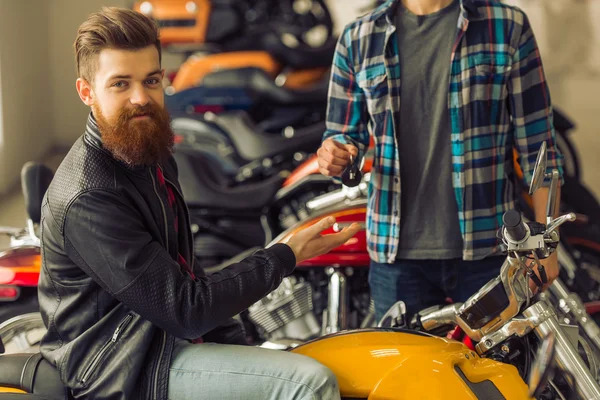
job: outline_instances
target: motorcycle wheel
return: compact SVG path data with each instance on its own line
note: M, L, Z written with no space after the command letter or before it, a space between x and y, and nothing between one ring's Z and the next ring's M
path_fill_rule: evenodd
M40 312L32 312L14 317L0 324L0 333L5 349L5 354L18 353L39 353L41 341L46 331Z
M561 229L561 233L564 233L568 244L573 250L573 255L582 269L586 271L590 279L595 282L595 285L591 285L592 292L588 293L578 293L584 301L595 301L600 299L600 226L593 224L575 224L565 224Z

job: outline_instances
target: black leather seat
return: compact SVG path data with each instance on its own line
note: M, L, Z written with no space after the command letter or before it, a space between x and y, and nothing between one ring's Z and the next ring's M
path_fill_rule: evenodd
M71 399L69 392L63 385L59 377L58 371L42 357L40 353L32 354L10 354L0 356L0 386L23 390L29 395L17 394L11 394L16 399L46 399L50 400ZM8 394L0 394L0 400L10 398Z
M295 131L293 136L289 138L271 133L260 131L247 113L243 111L235 111L226 113L219 114L214 117L214 121L229 137L240 156L248 161L258 160L283 154L292 154L299 151L314 152L318 149L322 139L322 136L326 129L325 122L321 122L308 127L299 129Z
M33 162L28 162L23 167L21 171L21 180L26 209L29 217L34 223L39 224L41 219L41 206L43 197L53 178L53 172L45 165Z
M278 175L257 183L246 184L235 187L227 187L222 184L229 179L209 159L200 152L194 151L187 153L184 149L177 152L186 154L175 154L179 170L179 180L184 192L184 196L189 207L211 208L225 210L259 210L271 203L274 199L285 178Z

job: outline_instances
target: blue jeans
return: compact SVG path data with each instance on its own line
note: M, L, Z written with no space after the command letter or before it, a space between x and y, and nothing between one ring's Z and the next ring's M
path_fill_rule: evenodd
M398 260L393 264L386 264L371 262L369 276L369 283L372 297L375 303L375 310L377 322L381 319L387 310L397 301L401 300L406 304L408 318L427 307L446 304L449 297L453 302L463 302L476 292L490 280L498 276L502 265L506 258L502 256L495 256L479 261L464 261L460 259L444 260Z
M176 343L171 362L168 389L168 399L177 400L199 399L216 400L275 400L284 399L307 400L340 400L338 382L331 370L309 357L288 352L245 346L208 343L194 344L181 340Z

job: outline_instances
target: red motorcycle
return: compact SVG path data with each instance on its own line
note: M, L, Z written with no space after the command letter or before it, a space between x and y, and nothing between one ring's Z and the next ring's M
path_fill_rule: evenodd
M10 247L0 254L0 334L5 344L7 352L20 352L33 350L46 330L39 317L39 307L37 293L37 285L41 266L39 228L42 200L53 176L52 171L44 165L31 162L25 164L21 172L21 181L28 218L27 225L24 229L5 227L0 227L0 233L10 236Z
M544 295L562 313L561 318L578 324L581 329L581 336L588 340L580 342L580 351L589 360L600 360L600 330L596 322L600 315L600 308L598 300L600 293L600 250L598 230L583 214L578 214L577 219L570 228L567 223L561 231L569 233L561 239L559 255L561 274L559 278ZM339 328L356 327L356 321L349 321L349 300L354 295L348 287L357 271L367 275L369 260L366 244L366 238L363 230L346 244L323 256L304 262L298 266L298 271L325 268L329 275L328 306L323 315L323 328L319 334L334 332ZM352 222L365 222L367 183L373 162L368 157L362 170L366 177L354 188L345 187L325 194L307 202L306 208L311 212L311 217L286 231L273 241L278 242L317 221L325 215L335 215L339 223L331 229L335 231ZM289 298L296 296L288 285L283 291L273 293L268 297L251 307L251 318L258 326L266 326L265 321L270 322L269 328L276 334L268 332L269 344L276 343L275 348L291 347L298 342L282 339L283 325L276 331L273 315L280 312L280 303L297 301ZM307 175L319 173L317 158L313 156L291 174L285 184L290 185L303 180ZM368 326L374 323L372 309L364 317L361 326ZM526 208L529 204L524 191L522 208ZM574 209L568 204L562 203L561 208L568 210ZM252 318L258 311L262 312L261 319ZM313 319L313 317L304 315L303 319ZM304 309L310 308L305 304Z

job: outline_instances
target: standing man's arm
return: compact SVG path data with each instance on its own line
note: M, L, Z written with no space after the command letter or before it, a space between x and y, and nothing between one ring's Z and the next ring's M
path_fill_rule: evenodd
M369 145L370 138L367 129L368 114L366 110L366 102L364 94L357 82L352 54L352 43L348 29L339 38L334 56L328 98L328 106L326 124L327 129L323 137L323 143L318 152L320 170L324 175L333 176L340 176L350 160L350 156L362 158Z
M515 146L519 155L519 163L523 171L525 185L530 185L538 151L541 145L545 141L548 147L548 174L553 169L558 169L563 184L562 155L558 152L553 124L552 111L549 90L543 69L539 50L528 19L524 13L517 13L522 16L522 21L515 22L522 25L520 34L516 41L508 87L509 91L509 103L514 131ZM542 223L546 223L546 211L549 187L542 187L533 196L533 202L536 220ZM551 257L544 261L549 282L553 281L558 276L559 270L556 251ZM559 211L554 209L555 214Z

